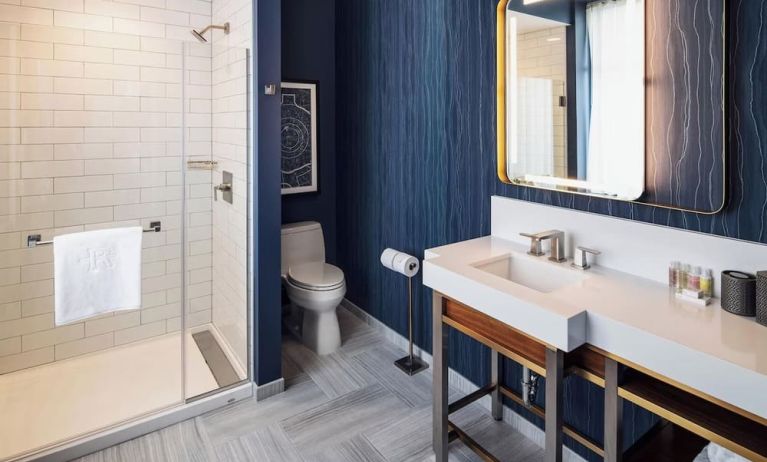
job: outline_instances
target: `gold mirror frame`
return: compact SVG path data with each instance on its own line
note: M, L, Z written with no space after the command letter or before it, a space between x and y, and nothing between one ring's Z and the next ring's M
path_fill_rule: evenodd
M506 170L507 165L506 132L507 113L506 108L506 11L509 0L499 0L496 10L496 59L497 65L496 88L496 104L497 174L500 181L511 185L599 198L609 200L613 200L663 209L707 215L716 215L725 208L727 199L727 152L728 148L727 137L728 124L727 113L728 67L729 60L727 54L727 0L723 0L722 25L723 48L722 53L722 135L723 139L722 160L722 200L719 207L715 211L699 210L639 201L621 199L600 194L582 192L570 187L562 186L554 188L544 188L509 179Z

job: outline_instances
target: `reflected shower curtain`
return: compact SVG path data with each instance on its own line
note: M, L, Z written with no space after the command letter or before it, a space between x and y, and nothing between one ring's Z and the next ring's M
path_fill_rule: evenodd
M520 78L518 85L518 151L519 155L515 163L514 171L543 176L552 176L554 168L553 109L553 83L552 79L534 78Z
M591 112L588 145L587 178L589 182L611 192L633 197L639 195L643 189L644 178L635 173L644 169L644 0L613 0L590 3L587 8L586 18L591 58Z

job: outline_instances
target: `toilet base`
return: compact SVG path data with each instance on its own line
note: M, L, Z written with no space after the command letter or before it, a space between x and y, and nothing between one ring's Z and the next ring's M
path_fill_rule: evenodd
M336 313L336 309L319 312L307 309L303 309L303 317L301 337L302 343L319 355L325 355L335 352L341 345L340 327Z

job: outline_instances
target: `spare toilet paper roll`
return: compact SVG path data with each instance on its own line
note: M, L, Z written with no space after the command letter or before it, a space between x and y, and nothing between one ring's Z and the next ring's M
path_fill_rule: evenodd
M382 253L380 259L383 266L389 269L400 273L408 277L412 277L418 273L419 269L419 260L412 256L387 247Z

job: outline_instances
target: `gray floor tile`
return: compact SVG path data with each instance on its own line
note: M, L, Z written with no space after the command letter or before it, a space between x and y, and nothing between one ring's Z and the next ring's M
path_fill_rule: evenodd
M472 405L456 413L454 420L457 425L500 460L512 460L522 462L537 462L543 460L543 450L533 442L522 435L514 431L510 425L504 422L496 421L482 408L477 405ZM472 461L482 461L479 457L465 445L459 445L456 450Z
M166 428L159 431L161 441L165 459L168 462L204 462L212 459L207 446L206 438L201 433L198 423L202 424L196 419L191 419Z
M432 410L430 406L409 412L402 420L392 422L388 425L373 432L367 432L366 435L371 442L389 461L408 462L419 462L427 459L433 455L432 448ZM461 425L476 423L487 412L479 406L469 406L457 414ZM462 445L459 441L451 445L451 455ZM463 460L466 456L462 456L457 460ZM451 399L456 399L455 394Z
M290 386L282 393L259 402L252 399L243 401L219 410L203 415L201 419L211 443L215 446L227 440L236 438L281 421L294 415L328 401L327 397L314 382L308 381Z
M233 440L227 441L215 449L219 462L265 461L296 462L304 462L291 442L287 438L279 425L266 427Z
M362 435L358 435L346 441L342 442L319 453L314 454L310 452L305 456L306 461L319 462L388 462L380 452Z
M431 436L432 422L432 408L428 407L412 411L405 417L373 432L365 433L369 440L384 456L388 461L413 462L420 462L432 454L432 440Z
M354 362L342 352L338 352L322 356L318 355L293 339L287 339L283 349L284 353L311 377L311 378L329 398L335 398L345 394L365 387L374 381L373 377L364 369Z
M375 348L379 345L388 344L384 336L377 332L356 316L347 310L342 309L337 310L342 338L342 344L340 351L350 355L373 348Z
M119 460L125 462L129 461L134 462L163 462L165 459L165 452L162 446L162 439L159 432L154 432L141 437L121 444L117 447Z
M392 421L401 419L407 412L409 408L396 397L383 387L379 385L372 385L367 387L347 394L285 420L282 425L288 436L301 450L312 445L319 447L331 446L360 433L377 429L385 426Z
M404 356L402 350L392 346L382 344L369 349L354 356L353 360L375 378L375 382L379 383L389 390L411 407L419 407L431 406L432 400L432 395L431 391L432 383L430 370L423 371L413 376L409 376L395 366L394 361Z
M240 443L239 438L225 442L215 447L214 452L215 453L217 462L242 462L251 460L246 452L245 448Z

